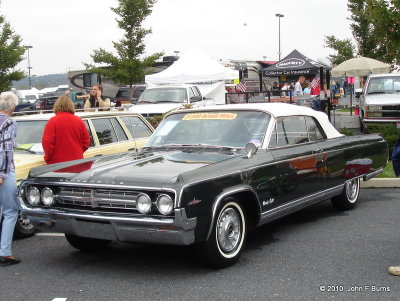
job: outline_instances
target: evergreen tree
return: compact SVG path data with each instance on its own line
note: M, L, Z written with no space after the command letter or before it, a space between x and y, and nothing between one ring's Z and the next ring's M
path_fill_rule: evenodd
M19 35L15 34L9 23L5 21L4 16L0 16L0 92L6 91L11 89L12 85L12 81L19 80L25 77L25 73L19 70L15 70L15 66L19 63L24 59L24 54L26 50L21 44L22 40Z
M95 67L93 64L85 64L86 68L94 72L101 74L117 83L131 86L135 83L142 82L146 73L146 69L152 66L155 61L163 55L163 53L156 53L146 57L142 58L145 51L144 39L147 34L151 33L151 29L144 29L141 25L145 18L151 14L153 5L157 0L118 0L118 6L115 8L111 8L117 15L117 23L119 27L125 31L123 38L117 42L112 42L116 51L116 55L102 48L95 50L91 56L94 63L108 65L104 68Z

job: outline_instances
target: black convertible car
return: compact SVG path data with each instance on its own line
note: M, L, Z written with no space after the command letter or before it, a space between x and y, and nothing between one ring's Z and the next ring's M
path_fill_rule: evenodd
M28 178L20 184L19 197L24 211L38 229L65 233L66 238L72 246L82 250L91 250L106 247L111 241L155 243L182 245L196 244L200 254L214 266L223 267L235 262L243 250L248 230L305 207L330 198L335 207L340 210L352 209L357 205L361 179L367 180L381 172L387 163L388 150L386 141L380 135L342 136L330 123L324 113L296 105L272 104L243 104L209 107L201 109L176 111L168 115L153 134L145 147L141 151L61 163L32 169Z

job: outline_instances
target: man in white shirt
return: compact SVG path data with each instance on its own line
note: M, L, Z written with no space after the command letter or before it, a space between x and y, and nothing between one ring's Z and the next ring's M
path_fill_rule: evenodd
M299 95L303 95L303 91L302 86L301 84L305 81L305 77L304 76L300 76L298 80L295 85L294 94L295 96Z

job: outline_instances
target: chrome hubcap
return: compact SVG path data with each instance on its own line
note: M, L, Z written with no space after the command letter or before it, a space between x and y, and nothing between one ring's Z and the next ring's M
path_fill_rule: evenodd
M30 221L28 217L21 213L19 213L18 218L19 225L26 229L30 229L34 227L33 226Z
M240 241L241 235L241 224L239 215L236 210L232 208L228 208L222 212L219 217L217 225L217 239L221 250L228 253L234 251L238 245Z
M352 202L356 201L358 195L359 185L359 179L353 179L353 180L346 182L346 193L349 201Z

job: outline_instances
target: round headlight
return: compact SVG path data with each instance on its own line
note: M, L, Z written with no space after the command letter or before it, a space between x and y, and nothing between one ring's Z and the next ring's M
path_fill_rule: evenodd
M158 209L159 212L164 215L168 215L172 213L173 209L173 201L170 196L163 194L157 198L156 205Z
M152 205L151 198L146 194L141 193L137 198L136 202L136 206L139 212L143 214L146 214L150 212L152 208Z
M42 191L41 195L42 199L42 203L46 206L50 206L54 204L54 195L52 189L48 188L50 187L45 187Z
M36 205L38 205L40 201L40 190L35 187L30 187L27 191L27 192L26 196L29 204L33 206Z

